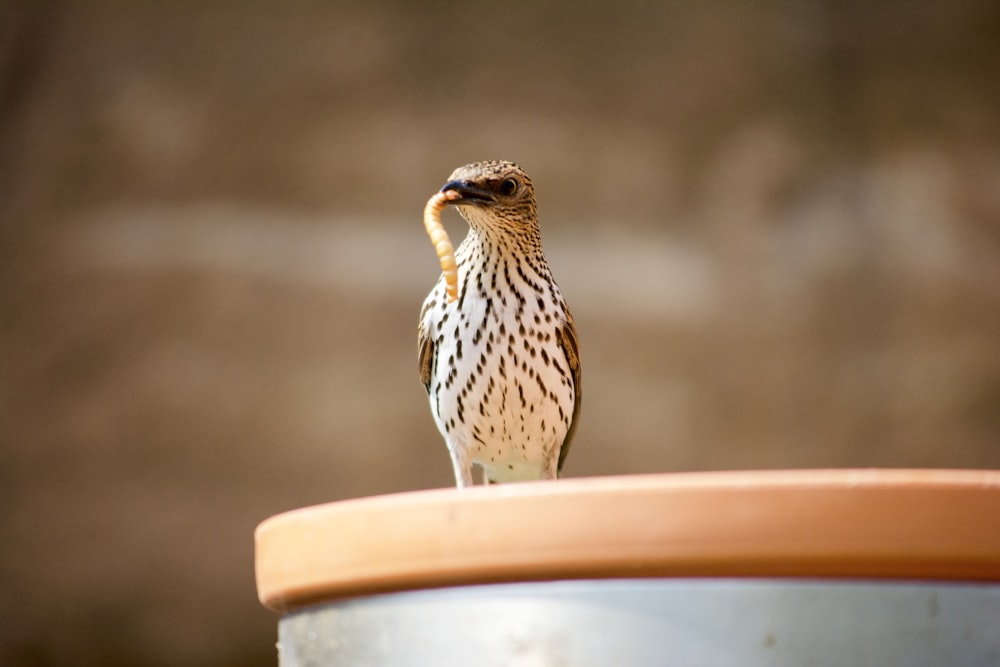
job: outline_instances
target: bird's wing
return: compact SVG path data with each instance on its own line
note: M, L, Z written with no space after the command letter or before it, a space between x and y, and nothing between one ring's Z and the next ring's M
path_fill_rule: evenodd
M581 402L581 367L577 333L574 321L570 312L567 307L566 312L566 321L557 330L557 339L572 373L575 396L573 413L570 425L560 450L557 470L561 470L568 454L575 431L578 424Z
M418 353L419 377L421 382L429 393L431 385L431 376L434 358L434 348L433 341L427 330L425 323L422 319L418 327Z

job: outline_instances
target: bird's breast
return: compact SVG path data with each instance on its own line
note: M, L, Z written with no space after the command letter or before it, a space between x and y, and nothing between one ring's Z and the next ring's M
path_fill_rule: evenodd
M428 314L436 352L430 391L435 418L447 438L471 448L474 458L485 464L512 457L515 461L536 460L558 451L569 428L575 399L572 375L556 331L565 323L564 305L555 285L538 267L519 267L510 260L499 259L474 268L467 263L460 270L460 300L451 304L440 298Z

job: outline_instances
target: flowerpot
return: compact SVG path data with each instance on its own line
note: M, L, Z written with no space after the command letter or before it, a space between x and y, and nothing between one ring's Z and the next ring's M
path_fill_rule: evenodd
M1000 471L896 470L832 470L669 474L581 479L405 493L338 502L289 512L264 521L256 532L257 588L262 603L279 614L279 654L281 667L321 665L643 666L684 665L983 665L1000 663Z

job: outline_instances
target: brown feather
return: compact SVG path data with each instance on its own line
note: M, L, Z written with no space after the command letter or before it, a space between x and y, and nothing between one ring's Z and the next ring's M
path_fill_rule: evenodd
M557 329L557 337L573 375L575 397L573 413L569 428L560 449L557 470L561 471L578 424L581 404L581 368L579 352L578 337L574 320L567 306L566 311L567 322Z
M433 342L427 331L422 320L418 327L418 356L419 374L420 382L424 385L427 392L430 393L431 383L431 374L433 366L434 352Z

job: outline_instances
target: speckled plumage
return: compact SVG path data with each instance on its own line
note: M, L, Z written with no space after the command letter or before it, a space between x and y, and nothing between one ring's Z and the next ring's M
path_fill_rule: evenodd
M543 252L532 182L517 165L502 160L471 164L455 170L442 190L457 190L463 196L452 203L471 226L468 235L456 251L459 285L458 301L448 302L442 277L423 303L418 331L420 379L428 391L432 413L449 449L458 487L472 485L472 464L483 466L485 480L492 483L556 478L568 451L580 408L580 361L575 324L550 271Z

